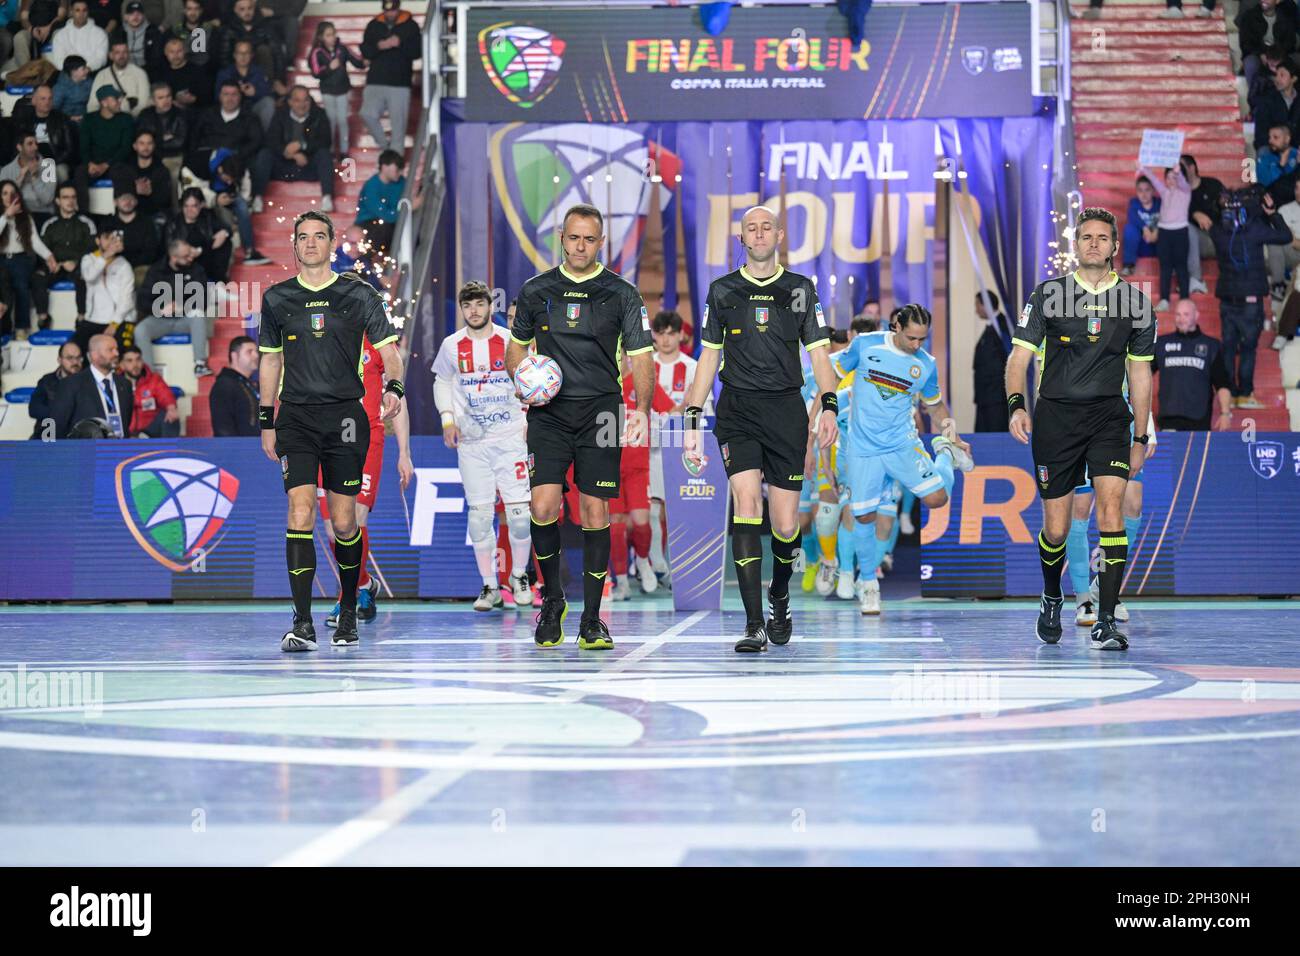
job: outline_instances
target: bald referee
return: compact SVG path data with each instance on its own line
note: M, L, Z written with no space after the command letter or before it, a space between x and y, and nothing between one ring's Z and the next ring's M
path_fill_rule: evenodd
M363 339L368 337L382 358L386 382L380 421L391 419L401 408L403 367L396 344L398 337L384 302L371 286L354 273L333 274L330 265L335 229L327 215L312 210L296 217L293 229L293 249L300 268L296 277L275 284L263 294L259 337L262 446L269 459L279 461L289 502L286 556L294 605L293 628L281 638L282 652L313 651L317 645L311 614L311 595L316 569L314 534L318 471L327 494L341 584L340 610L332 644L344 646L357 644L356 597L363 547L355 509L370 439L369 418L363 406ZM281 406L275 414L277 391Z
M837 438L837 379L828 357L829 330L811 280L783 268L776 257L784 235L771 208L755 206L743 214L739 239L746 249L746 265L711 282L701 324L702 351L686 404L685 456L698 464L703 460L697 424L720 367L723 387L716 409L715 434L727 473L733 504L732 533L733 558L746 617L745 634L735 646L737 652L765 652L769 640L783 646L792 635L788 586L798 542L798 506L809 449L810 416L821 414L816 437L820 448L830 448ZM762 542L762 482L767 482L773 571L768 597L771 616L764 622L761 600ZM805 409L800 344L809 352L820 399L811 413Z
M621 381L621 351L629 355L638 413L628 418L623 441L632 446L643 441L654 386L653 343L647 311L635 286L603 266L596 258L603 242L603 215L593 205L577 204L566 211L560 233L564 263L528 280L520 291L505 364L512 377L533 342L538 354L554 359L562 371L562 384L556 399L528 410L527 442L531 496L531 530L533 546L543 578L543 602L536 619L534 639L540 648L562 644L567 605L561 581L561 540L558 517L570 464L579 493L583 543L583 610L577 643L581 649L612 649L613 641L599 614L610 554L609 501L619 496L621 453L619 442L624 408Z
M1024 444L1031 440L1035 474L1043 504L1044 522L1038 539L1044 584L1036 632L1042 642L1055 645L1061 639L1061 579L1075 487L1090 478L1094 492L1103 563L1100 570L1098 618L1090 633L1093 650L1127 650L1127 636L1118 630L1114 614L1129 549L1121 507L1127 481L1138 474L1144 464L1152 385L1151 364L1154 354L1155 320L1150 299L1135 286L1123 281L1111 267L1119 245L1115 216L1103 208L1084 209L1075 228L1079 267L1074 273L1044 281L1033 290L1016 326L1006 372L1011 434ZM1025 402L1028 361L1042 345L1043 350L1036 408L1031 422ZM1126 373L1132 411L1123 393Z

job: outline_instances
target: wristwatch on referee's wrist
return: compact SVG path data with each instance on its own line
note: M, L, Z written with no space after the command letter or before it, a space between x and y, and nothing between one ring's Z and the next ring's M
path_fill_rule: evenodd
M1133 441L1144 446L1148 444L1151 436L1148 434L1140 435L1133 435Z

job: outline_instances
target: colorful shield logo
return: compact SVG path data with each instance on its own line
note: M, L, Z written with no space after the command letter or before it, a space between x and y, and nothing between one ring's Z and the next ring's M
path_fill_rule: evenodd
M324 329L325 317L323 313L315 313L311 315L311 329L318 332Z
M1037 469L1038 477L1040 484L1046 485L1049 479L1048 474L1048 467L1041 465Z
M1101 317L1093 316L1088 318L1087 327L1087 334L1092 335L1099 335L1101 328Z
M758 307L755 311L755 323L761 326L768 324L769 319L769 311L768 307Z
M181 457L165 450L135 456L120 463L115 472L116 495L123 520L138 544L159 563L176 572L188 571L198 559L210 553L219 541L238 494L239 482L233 475L209 461L194 457Z
M566 305L566 317L570 320L577 320L580 316L580 304L576 303L570 303Z
M537 104L555 87L563 61L562 57L566 43L547 31L506 21L486 27L478 35L478 45L483 68L496 89L511 102L525 110Z

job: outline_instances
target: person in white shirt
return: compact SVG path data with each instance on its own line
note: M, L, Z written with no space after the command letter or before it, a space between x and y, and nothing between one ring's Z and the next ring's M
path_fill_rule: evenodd
M108 37L105 31L89 19L89 6L86 0L74 0L71 6L71 18L53 35L52 50L46 58L61 71L67 55L77 54L83 57L92 73L101 70L107 61L108 53Z
M1276 245L1266 246L1265 250L1270 276L1270 285L1275 287L1284 282L1285 269L1293 269L1300 264L1300 177L1294 187L1294 200L1283 205L1277 210L1291 231L1294 240L1288 245Z
M150 81L144 69L131 62L129 47L124 37L119 36L112 43L108 52L108 64L96 74L91 87L92 92L87 102L87 113L99 110L98 90L105 86L112 86L122 91L126 96L121 102L122 110L136 118L146 108L152 105Z
M88 337L95 334L115 335L122 325L133 322L135 317L135 300L134 272L128 261L122 256L123 241L119 232L99 232L96 237L97 250L81 258L81 273L86 285L86 320L79 323L78 334Z
M696 360L682 351L683 319L677 312L664 310L656 313L651 326L655 347L656 387L666 393L674 405L671 415L682 415L685 399L695 375ZM665 493L662 452L658 438L662 418L655 414L651 432L650 488L651 507L650 524L651 538L648 562L638 557L638 571L643 586L648 592L656 589L648 583L658 575L669 575L669 565L665 550L666 526ZM704 407L704 415L713 415L712 398L707 398Z
M504 505L512 562L510 586L516 607L533 604L526 571L531 546L529 460L525 436L526 418L512 379L504 366L509 334L491 321L491 293L485 284L471 280L460 289L457 300L465 326L443 340L433 364L435 404L441 416L444 444L456 449L468 512L468 532L484 587L474 605L476 611L490 611L504 606L498 583L496 564L495 504L498 496Z

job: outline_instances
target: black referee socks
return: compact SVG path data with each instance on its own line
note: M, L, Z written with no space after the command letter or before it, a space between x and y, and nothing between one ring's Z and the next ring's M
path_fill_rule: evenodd
M762 564L762 545L759 529L763 519L733 516L732 535L732 552L741 596L747 619L747 626L764 623L761 596ZM789 575L787 570L787 583Z
M1060 586L1066 551L1066 542L1051 544L1045 536L1045 532L1040 530L1038 541L1040 559L1044 583L1044 594L1049 597L1060 598L1062 594Z
M585 621L598 618L607 575L611 548L611 536L608 524L600 529L582 528L583 544L583 593L584 605L582 617Z
M309 619L311 614L312 589L316 570L316 551L312 532L288 529L286 535L286 558L296 618Z
M799 538L798 528L788 540L781 538L773 529L771 544L773 559L773 569L770 590L771 595L778 598L788 596L788 588Z
M543 598L555 597L564 598L564 593L561 576L561 537L558 518L544 524L540 524L530 516L531 539L539 570L543 580Z
M334 548L334 553L338 563L341 589L340 600L341 607L356 610L357 590L360 577L362 554L362 532L358 529L350 540L345 541L336 537Z
M1122 529L1118 531L1100 533L1100 541L1102 562L1099 575L1098 594L1098 617L1110 617L1114 615L1128 556L1128 538L1126 532Z

